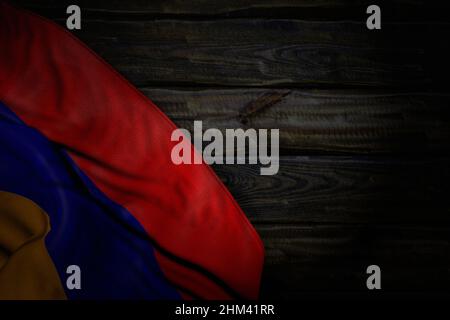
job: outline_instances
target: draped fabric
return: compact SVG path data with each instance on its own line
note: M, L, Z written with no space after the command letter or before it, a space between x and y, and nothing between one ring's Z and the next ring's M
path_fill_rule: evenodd
M170 138L175 126L157 107L93 52L68 32L50 21L0 2L0 100L2 104L0 191L14 193L33 201L49 215L51 229L46 238L46 246L62 281L66 277L65 270L68 264L79 264L83 275L84 290L65 291L69 298L140 298L163 299L190 298L221 299L238 298L257 299L264 256L261 240L234 199L208 165L173 164L170 156L174 143Z

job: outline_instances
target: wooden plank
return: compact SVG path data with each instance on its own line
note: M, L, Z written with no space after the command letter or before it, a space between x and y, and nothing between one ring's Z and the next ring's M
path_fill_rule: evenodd
M367 0L255 0L223 0L213 1L203 0L179 1L174 0L158 1L151 1L131 0L127 1L113 0L81 0L74 2L70 0L16 0L12 2L22 6L36 10L54 17L64 17L66 6L77 3L89 17L107 16L112 17L125 15L130 18L168 16L199 17L197 16L224 17L293 17L305 19L322 18L327 18L332 20L353 18L359 20L364 19L366 8L374 2ZM393 0L376 2L383 8L383 19L394 19L401 20L415 18L435 18L443 17L439 9L444 7L444 1L440 0L423 1L419 0Z
M337 87L348 86L417 87L424 88L432 83L434 72L440 75L448 66L444 50L438 52L443 56L436 56L433 45L446 45L441 42L432 42L434 35L444 37L450 33L450 25L424 26L420 24L393 24L376 33L368 33L364 23L354 22L308 22L296 20L237 20L195 21L161 20L137 22L121 21L84 20L82 30L75 33L137 86L199 85L254 86L312 86L316 87L331 86Z
M385 23L382 29L372 33L367 30L364 19L353 21L305 21L294 19L239 19L193 20L155 19L133 20L120 14L117 19L84 17L82 30L73 32L78 36L136 85L165 86L169 84L185 85L268 86L315 87L346 86L421 87L436 85L443 87L450 68L447 57L450 50L448 43L444 41L450 34L450 24L444 22ZM56 20L65 27L65 17Z
M194 120L202 120L204 128L218 128L223 131L227 128L280 129L280 148L282 154L341 153L362 153L366 154L393 153L411 154L445 152L450 152L450 95L444 94L414 93L384 93L369 91L344 91L340 90L330 91L275 89L232 89L176 90L151 88L140 89L152 100L179 126L192 132Z
M263 278L262 296L265 298L292 299L303 292L320 291L366 291L367 266L375 264L380 266L382 273L382 287L384 292L431 291L448 291L450 284L450 273L448 268L450 261L450 244L448 235L450 231L448 225L444 227L373 225L355 225L351 226L333 225L326 226L320 225L263 225L258 227L258 231L264 240L266 252L266 260Z
M429 58L426 53L434 54L433 46L428 48L430 36L450 34L450 25L425 27L421 24L403 24L387 25L378 33L368 33L364 23L350 22L308 22L296 20L234 20L201 21L158 20L152 21L117 21L85 20L83 29L76 34L137 86L149 85L158 86L176 85L191 86L207 85L242 86L311 86L318 87L329 86L340 87L344 86L423 87L430 85L438 62L440 69L446 69L446 64L440 60L428 66Z
M316 157L281 157L279 174L271 176L260 176L259 165L215 165L215 170L253 223L384 223L411 224L416 223L449 224L450 199L448 191L450 187L450 169L448 157L413 158L367 157L338 157L318 156Z
M83 0L75 2L80 6L90 11L105 11L159 13L186 14L211 14L230 13L236 11L245 10L251 8L308 8L312 7L319 8L335 8L344 7L348 8L356 5L354 0L299 0L230 0L210 1L206 0L178 1L174 0L158 1L142 1L130 0L125 2L118 0ZM36 1L22 0L15 0L14 3L27 7L44 8L61 8L66 7L72 2L61 0L40 0ZM392 1L404 6L418 5L418 1L408 0ZM370 1L355 1L362 5L370 3ZM424 3L420 0L419 3Z

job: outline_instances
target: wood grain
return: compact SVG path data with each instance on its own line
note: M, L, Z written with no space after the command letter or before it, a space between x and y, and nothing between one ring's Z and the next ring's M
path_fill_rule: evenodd
M382 284L383 292L415 292L420 291L447 292L450 285L450 273L448 267L450 263L449 227L441 227L375 225L345 225L312 225L308 226L286 225L259 226L258 230L265 243L266 259L262 297L269 299L294 299L304 292L320 292L367 291L366 282L367 277L366 268L373 264L379 265L382 272Z
M254 223L351 223L402 223L406 224L417 223L449 223L450 200L448 192L450 188L450 163L447 157L440 158L436 157L419 159L407 157L403 159L384 157L337 157L320 156L316 157L281 157L279 174L272 176L260 176L259 165L217 165L213 167L246 213Z
M450 95L422 93L391 93L372 91L348 91L338 90L332 91L273 89L230 89L178 90L151 88L140 89L163 110L178 126L186 128L192 132L194 120L202 120L204 128L218 128L223 131L228 128L280 129L280 148L282 154L350 153L354 154L370 154L393 153L397 154L446 153L450 151Z
M84 22L84 28L76 34L137 86L197 85L256 86L312 86L316 87L333 86L380 86L384 87L427 86L432 80L426 63L427 57L423 47L431 32L445 33L449 26L438 26L429 30L420 25L402 24L387 26L379 34L368 33L364 23L356 22L308 22L296 20L236 20L195 21L165 20L147 21L112 21L90 20Z
M209 18L205 20L180 19L176 17L132 19L119 10L118 19L84 16L82 30L73 32L78 36L136 85L170 86L175 85L194 86L265 86L318 87L335 87L362 86L366 87L423 88L433 85L442 86L442 80L450 71L447 58L450 51L449 44L441 39L446 39L450 34L450 24L443 22L384 22L382 30L368 33L364 17L354 21L343 20L308 21L297 18L283 19L270 18L238 19L219 19ZM53 19L65 26L65 16ZM98 9L107 6L105 2L98 2ZM135 5L142 10L143 2L139 2ZM122 4L128 7L133 4Z
M359 20L363 19L366 9L374 1L366 0L226 0L209 1L205 0L180 1L174 0L154 0L150 1L134 0L123 1L119 0L80 0L76 2L88 17L126 17L132 19L159 17L189 17L193 18L204 17L228 18L239 17L253 18L258 17L293 17L305 19L319 18L333 20L353 18ZM442 17L438 9L446 7L443 0L389 0L391 1L376 1L383 9L383 19L400 20L415 18L428 19ZM37 1L23 0L15 0L14 3L54 17L63 17L67 6L75 3L70 0L41 0ZM433 8L434 11L426 9Z

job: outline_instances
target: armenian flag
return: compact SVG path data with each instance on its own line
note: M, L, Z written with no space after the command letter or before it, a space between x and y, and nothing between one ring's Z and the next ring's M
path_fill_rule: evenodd
M257 299L264 256L264 250L261 240L234 199L208 165L175 165L171 160L171 151L174 145L170 138L175 126L155 105L91 50L69 32L42 17L0 1L0 298L11 299ZM80 288L70 288L67 284L70 266L79 266L81 283Z

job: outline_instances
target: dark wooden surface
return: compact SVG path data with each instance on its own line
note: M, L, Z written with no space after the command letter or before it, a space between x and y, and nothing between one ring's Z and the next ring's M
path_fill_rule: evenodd
M309 90L287 89L225 89L221 88L209 89L160 89L144 87L140 89L150 98L174 121L180 126L191 130L194 120L201 119L204 126L222 129L231 128L280 128L280 151L281 155L343 154L407 154L416 155L436 153L446 153L450 151L450 94L425 93L406 91L401 93L384 90ZM247 110L257 102L259 106L254 110Z
M450 95L448 91L450 25L441 1L394 0L383 6L383 30L370 32L365 27L365 8L369 1L331 0L196 1L80 1L83 12L82 30L74 32L148 96L180 127L192 128L193 120L204 120L204 127L233 128L279 128L281 149L280 170L277 176L259 176L259 167L250 165L223 165L214 167L259 232L266 246L266 262L262 285L262 298L295 298L308 291L365 291L366 266L377 263L382 269L382 286L385 291L450 291ZM62 1L23 1L14 1L64 25L66 3Z

